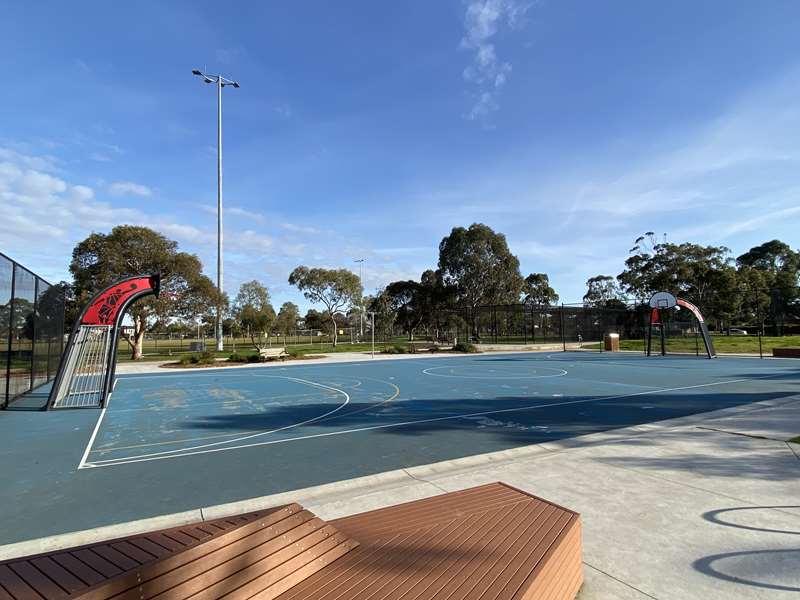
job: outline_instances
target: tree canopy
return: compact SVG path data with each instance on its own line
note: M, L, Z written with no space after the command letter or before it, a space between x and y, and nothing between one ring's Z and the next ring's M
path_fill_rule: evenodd
M550 285L549 276L545 273L530 273L524 280L522 288L523 300L525 304L545 306L553 305L558 302L559 296Z
M472 309L485 304L513 303L518 301L523 283L519 268L519 261L509 250L505 236L495 232L485 224L475 223L468 228L456 227L440 242L438 265L444 285L452 287L455 292L457 303Z
M256 280L252 280L241 284L234 303L234 311L241 328L248 331L252 342L258 350L262 349L257 341L263 333L268 335L276 317L275 312L270 302L269 292L265 286Z
M597 307L625 307L623 296L614 278L607 275L599 275L589 278L586 283L587 291L582 300L586 306Z
M281 306L278 313L275 324L275 328L284 335L287 335L296 330L300 317L299 309L297 305L291 302L284 302Z
M176 242L153 230L143 226L121 225L114 227L109 234L93 233L75 246L70 265L70 271L74 279L74 291L79 304L83 305L97 292L118 280L129 276L160 273L162 293L158 299L151 297L137 302L128 311L134 323L134 333L125 337L132 350L132 358L139 359L142 355L142 343L146 327L157 319L163 320L175 317L195 318L200 315L211 312L218 305L224 305L225 301L209 278L202 274L202 264L196 255L180 252Z
M337 344L338 331L336 318L338 314L360 301L363 294L362 286L358 276L346 269L337 270L300 266L293 270L288 279L289 283L297 287L309 301L323 305L328 313L328 318L331 322L333 345Z

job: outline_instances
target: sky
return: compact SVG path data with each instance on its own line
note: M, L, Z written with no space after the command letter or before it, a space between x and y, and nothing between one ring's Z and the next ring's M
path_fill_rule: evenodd
M268 286L276 306L287 300L310 306L286 280L297 265L359 269L353 259L364 258L364 286L369 294L393 280L415 278L437 263L439 241L454 227L481 221L507 236L511 251L519 257L522 273L546 272L563 301L580 301L589 276L620 273L635 238L650 230L671 241L726 245L735 256L773 237L800 247L800 4L793 1L712 1L432 0L313 2L6 2L0 56L4 85L0 100L0 250L53 282L67 278L72 247L87 236L126 223L153 227L201 258L208 276L216 277L216 99L214 87L191 75L193 67L238 80L242 87L224 89L225 290L234 293L241 282L257 278Z

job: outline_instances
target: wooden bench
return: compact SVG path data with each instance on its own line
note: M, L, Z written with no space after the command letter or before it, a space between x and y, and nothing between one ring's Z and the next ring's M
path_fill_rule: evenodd
M267 347L269 348L260 349L259 352L260 357L268 360L271 359L283 359L288 356L285 347Z
M800 347L774 347L772 351L773 353L773 357L794 358L800 358Z
M4 600L175 600L193 598L243 600L256 597L262 600L358 600L362 598L415 598L419 600L573 600L582 584L581 523L579 514L500 482L333 520L329 524L295 504L232 517L0 562L0 597Z

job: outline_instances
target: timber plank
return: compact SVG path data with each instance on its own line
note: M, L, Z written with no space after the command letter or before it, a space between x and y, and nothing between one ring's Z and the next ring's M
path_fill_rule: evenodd
M53 556L53 560L59 564L71 573L83 581L88 585L92 585L105 580L105 577L78 559L70 553L66 552L61 554L57 554Z
M14 599L37 600L43 597L40 594L6 565L0 565L0 584Z
M76 558L83 562L102 575L107 578L122 574L122 569L116 566L89 549L84 549L76 552L70 553Z
M86 588L87 584L80 580L49 557L44 556L29 561L62 588L69 593L73 593Z
M312 514L307 511L301 511L292 515L294 508L300 509L299 505L290 505L279 511L272 512L263 519L251 522L241 528L227 530L220 535L184 551L144 565L139 569L108 581L81 596L82 600L95 600L109 597L114 594L119 594L138 586L142 588L154 588L153 595L180 582L183 575L177 569L199 559L204 560L194 566L196 570L199 564L199 573L208 568L211 563L206 562L207 557L218 550L230 547L234 552L237 547L232 545L253 534L260 535L253 540L264 541L280 534L293 527L313 518ZM165 580L155 583L151 583L154 579L171 572L176 572L174 577L177 581Z
M437 595L446 598L467 596L467 592L474 587L475 582L479 581L503 553L503 548L513 544L523 537L526 531L524 523L528 522L530 527L535 527L538 521L546 511L547 507L535 502L517 505L521 509L506 514L506 518L502 522L503 527L498 532L488 531L482 532L482 545L475 561L457 561L452 564L448 565L448 578L426 588L417 585L414 596L409 595L409 599L432 595L434 588Z

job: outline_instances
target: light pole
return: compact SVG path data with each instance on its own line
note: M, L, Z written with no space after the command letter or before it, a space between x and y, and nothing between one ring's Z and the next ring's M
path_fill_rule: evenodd
M371 317L371 328L372 348L372 357L374 360L375 352L375 312L371 311L368 313Z
M224 292L223 283L223 244L222 203L222 88L229 85L239 89L239 83L225 78L221 75L208 75L196 69L192 71L193 75L202 77L205 83L214 83L217 88L217 151L217 261L217 286L221 298ZM221 303L217 306L215 334L217 351L223 351L222 318L222 308Z
M364 320L363 291L363 264L366 260L364 257L359 259L354 259L354 262L359 263L359 279L362 290L360 302L360 337L363 338Z

